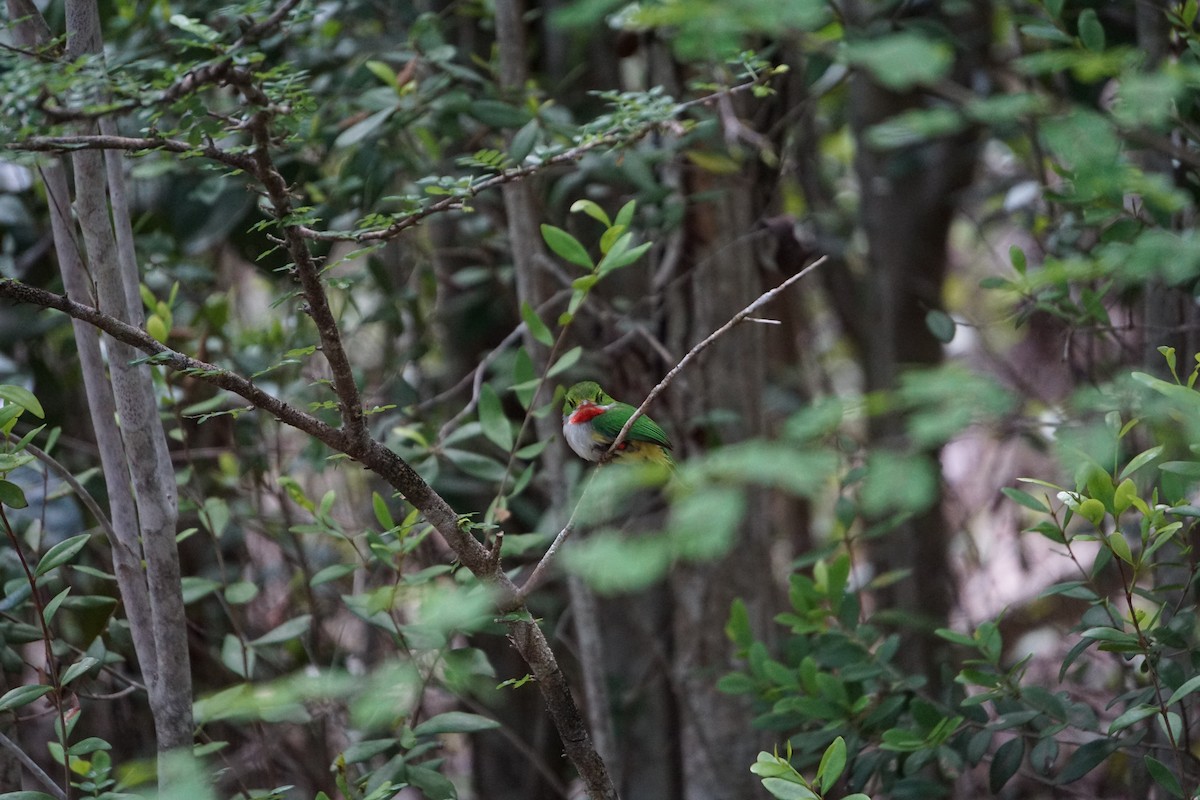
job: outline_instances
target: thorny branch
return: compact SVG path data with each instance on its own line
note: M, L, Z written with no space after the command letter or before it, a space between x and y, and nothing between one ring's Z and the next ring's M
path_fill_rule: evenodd
M95 327L151 356L150 362L186 374L243 397L257 408L360 462L402 494L446 540L462 564L492 589L498 611L507 615L508 637L531 669L567 754L588 786L591 796L600 800L615 800L616 793L596 752L557 660L537 623L524 608L520 592L492 558L487 548L459 523L459 515L402 459L376 439L354 437L344 428L338 429L266 392L242 376L171 349L138 328L64 296L10 279L0 279L0 297L57 310Z
M780 285L764 293L736 314L726 323L695 345L664 377L650 392L629 418L605 453L605 459L610 458L625 440L634 424L663 390L668 386L687 364L718 339L737 325L746 320L750 315L827 261L828 256L821 256L814 262L790 277Z

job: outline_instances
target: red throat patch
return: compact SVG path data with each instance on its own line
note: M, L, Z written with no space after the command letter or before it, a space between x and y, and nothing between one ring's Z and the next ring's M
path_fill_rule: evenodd
M571 415L567 421L571 424L581 424L589 421L605 412L604 408L588 401L579 405Z

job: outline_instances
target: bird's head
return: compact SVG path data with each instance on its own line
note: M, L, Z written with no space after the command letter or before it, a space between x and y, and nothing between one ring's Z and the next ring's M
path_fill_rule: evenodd
M606 394L599 384L593 381L584 381L574 385L565 393L563 412L564 416L569 416L582 404L589 403L597 405L608 405L614 402L613 398Z

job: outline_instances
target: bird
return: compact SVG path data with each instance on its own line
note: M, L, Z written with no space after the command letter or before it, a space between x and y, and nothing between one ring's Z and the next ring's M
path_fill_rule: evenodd
M634 406L617 401L609 395L594 381L583 381L576 384L566 391L563 410L563 430L565 439L575 453L589 462L600 462L625 424L636 410ZM616 460L626 462L649 462L674 466L670 451L673 445L664 430L649 417L643 415L636 419L625 439L612 455Z

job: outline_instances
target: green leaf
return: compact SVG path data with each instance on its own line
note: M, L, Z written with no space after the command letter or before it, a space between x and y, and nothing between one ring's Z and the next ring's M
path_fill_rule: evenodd
M87 672L100 662L97 658L86 656L70 666L63 674L60 680L64 686Z
M20 386L8 384L0 384L0 399L21 407L41 419L45 418L44 410L35 395L28 390Z
M944 344L948 344L953 340L956 330L956 324L951 316L945 312L938 309L931 309L926 315L925 322L928 329L935 339Z
M358 568L356 564L333 564L319 570L310 580L310 586L316 587L316 586L336 580L352 573Z
M1122 744L1118 741L1105 738L1092 741L1081 746L1073 753L1055 779L1055 783L1060 784L1071 783L1085 776L1101 763Z
M827 794L840 777L845 767L847 758L846 745L843 737L838 736L826 749L819 764L816 776L822 794Z
M436 715L413 728L413 733L419 736L447 733L469 733L500 728L500 723L490 718L481 715L465 712L453 711Z
M1200 462L1186 461L1169 461L1159 465L1162 471L1180 475L1186 478L1193 479L1200 479Z
M780 778L768 777L762 779L762 786L777 800L819 800L818 796L811 790L800 784Z
M393 106L378 111L352 125L337 136L333 144L334 149L348 148L358 144L373 134L396 112L397 108Z
M0 712L13 710L30 704L53 690L51 686L36 684L17 687L0 696Z
M998 794L1019 768L1024 758L1025 750L1025 743L1023 738L1018 736L1004 743L997 749L989 769L989 789L994 794Z
M528 411L539 382L536 375L532 359L524 347L519 347L516 353L513 368L514 383L510 388L515 393L522 408Z
M530 333L535 340L548 347L553 345L554 341L553 335L547 326L540 318L528 301L523 301L520 310L521 317Z
M1156 714L1159 710L1157 707L1143 704L1136 706L1127 710L1116 718L1110 725L1108 729L1108 735L1112 736L1124 729L1140 721Z
M1167 705L1173 705L1189 695L1200 689L1200 674L1188 680L1177 688L1171 695L1167 701Z
M21 487L7 480L0 479L0 504L16 509L26 508L28 504Z
M558 227L543 223L540 227L543 239L552 251L567 261L590 270L595 266L585 247L573 236L566 231Z
M490 384L484 383L481 388L478 405L478 415L485 437L506 452L510 451L514 445L511 425L504 412L502 404L498 394Z
M520 128L512 138L509 150L509 156L515 164L521 164L532 150L536 143L540 130L540 124L537 118L532 118Z
M946 75L953 62L953 50L947 42L934 40L910 30L870 39L866 39L845 44L843 50L845 59L853 65L865 68L881 84L888 88L903 91L918 85L935 83Z
M568 370L572 367L580 360L583 351L581 346L576 346L561 356L549 370L546 377L554 377Z
M1103 51L1105 46L1105 33L1102 25L1095 10L1091 8L1085 8L1080 14L1078 20L1078 34L1085 47L1094 52Z
M252 581L242 580L231 584L227 586L224 592L225 600L232 605L241 605L249 602L257 596L259 591L258 585Z
M1144 763L1152 778L1165 790L1174 797L1183 798L1185 795L1178 779L1168 767L1160 761L1149 755L1144 755Z
M1126 563L1131 565L1135 563L1131 551L1130 547L1123 533L1117 531L1108 536L1107 541L1114 554L1120 559Z
M287 621L265 634L246 643L250 646L257 647L283 643L297 638L309 630L312 619L311 614L304 614Z
M90 534L80 534L69 538L51 547L41 558L35 570L35 576L40 577L55 568L68 562L87 544Z
M1008 487L1002 487L1001 492L1007 497L1017 503L1029 509L1043 513L1049 513L1050 509L1042 502L1028 493L1016 488Z
M597 204L593 201L585 199L581 199L574 202L570 207L570 212L575 213L582 212L600 222L608 228L614 227L607 213Z
M389 530L397 526L387 505L387 502L379 492L372 492L372 502L373 512L376 520L384 530Z
M1122 471L1119 477L1123 479L1129 476L1159 456L1164 448L1163 444L1148 449L1131 459Z
M69 586L62 590L44 607L42 616L46 625L50 624L58 609L71 591L71 587Z
M465 107L468 115L491 127L500 128L521 128L530 118L528 111L498 100L476 100Z

